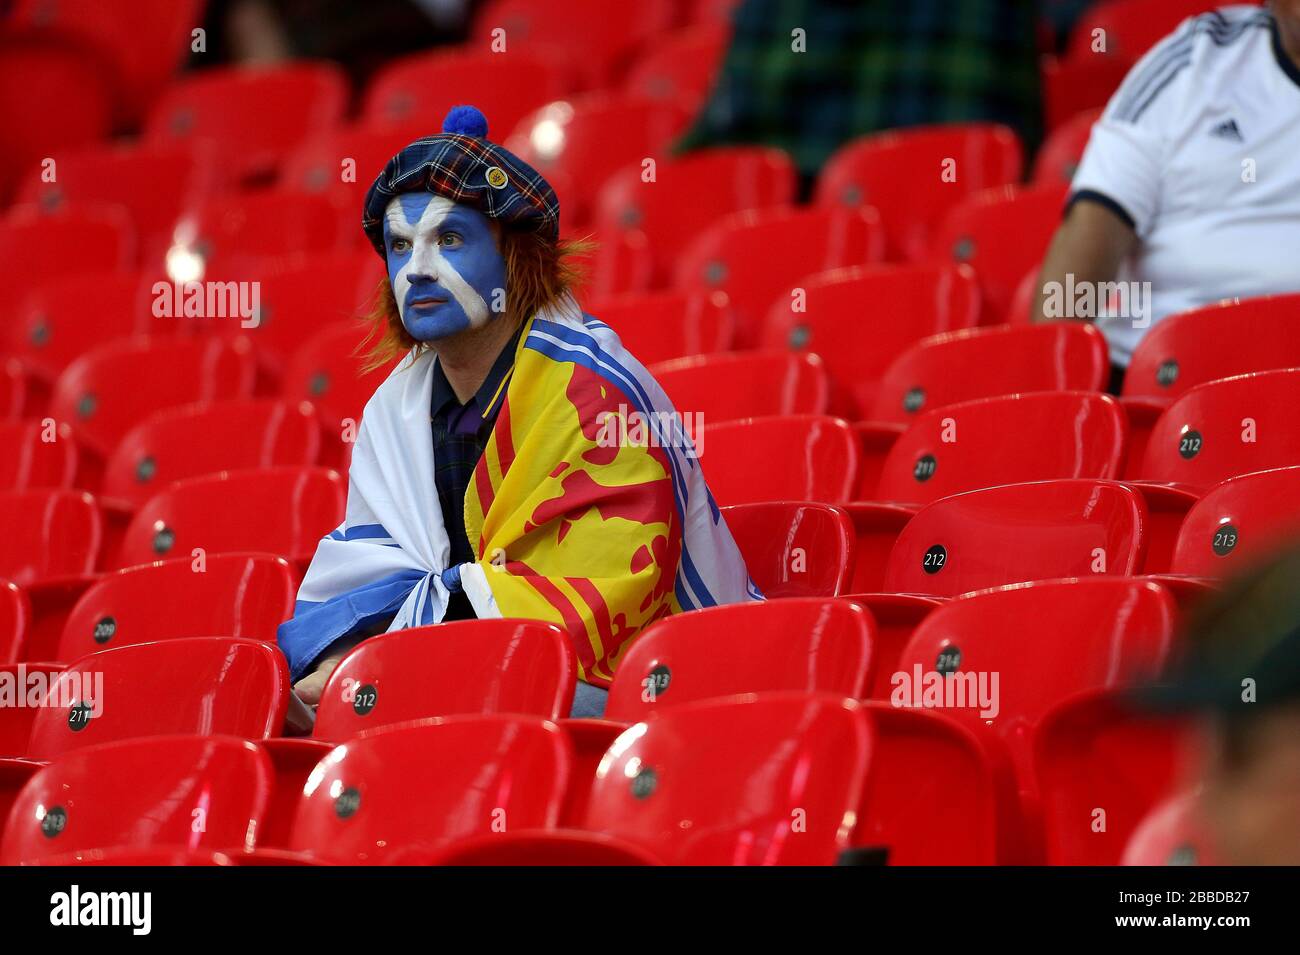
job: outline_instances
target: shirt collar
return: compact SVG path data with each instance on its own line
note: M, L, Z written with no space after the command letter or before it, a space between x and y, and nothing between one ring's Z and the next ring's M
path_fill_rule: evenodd
M481 420L487 421L495 417L495 413L504 397L509 378L513 370L517 346L523 329L521 325L502 349L484 381L469 400L462 406L438 361L434 363L431 404L432 416L449 413L461 407L468 409L473 405Z

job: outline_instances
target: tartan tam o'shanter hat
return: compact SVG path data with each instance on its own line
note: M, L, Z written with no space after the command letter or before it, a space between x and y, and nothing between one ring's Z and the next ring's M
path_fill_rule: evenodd
M486 117L474 106L454 106L444 121L442 133L417 140L398 152L387 164L369 188L364 201L362 227L377 252L384 257L383 218L388 204L396 194L426 191L473 208L508 227L535 231L554 242L559 236L559 204L554 190L541 174L506 149L486 139L488 129Z

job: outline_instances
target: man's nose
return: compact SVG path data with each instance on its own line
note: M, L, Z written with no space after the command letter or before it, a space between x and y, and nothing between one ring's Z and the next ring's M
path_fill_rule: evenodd
M438 282L437 257L429 250L417 248L413 254L408 273L408 277L412 283L421 282Z

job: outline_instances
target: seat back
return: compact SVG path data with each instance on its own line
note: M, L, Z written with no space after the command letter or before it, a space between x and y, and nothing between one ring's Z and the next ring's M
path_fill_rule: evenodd
M361 643L338 664L322 693L312 734L319 739L344 740L380 726L422 718L501 713L534 715L553 720L569 716L575 687L574 653L566 633L554 625L540 621L509 619L484 619L413 628L372 637Z
M503 829L553 828L557 821L572 761L570 743L555 724L538 717L487 715L420 720L369 731L334 749L311 771L292 826L291 847L328 861L347 864L421 864L450 842Z
M743 557L751 580L767 598L809 597L827 597L846 592L852 576L855 538L852 522L841 508L826 504L804 502L775 501L735 505L722 508L721 513Z
M655 712L695 701L747 693L778 691L826 692L849 698L862 697L869 678L874 628L870 613L857 604L828 598L791 598L712 607L673 615L653 624L638 638L618 665L605 710L605 718L633 723Z
M831 865L847 843L867 767L870 729L858 704L832 694L772 693L697 702L658 711L620 736L600 763L592 788L584 828L607 833L648 848L671 865Z
M39 771L19 793L4 831L0 864L11 865L36 862L73 852L109 847L239 850L252 849L270 799L273 776L268 758L253 742L227 737L169 736L107 743L66 754Z
M175 735L228 735L261 740L282 730L289 696L288 667L279 649L261 642L234 638L198 637L173 639L104 650L75 660L50 683L32 728L28 757L47 760L96 744L137 737Z
M718 503L728 505L787 500L802 500L834 503L849 500L856 485L860 454L858 441L850 425L842 419L818 415L789 415L733 421L706 427L704 441L697 444L711 492Z
M100 549L102 534L102 520L94 499L82 490L30 490L0 493L0 525L5 531L0 543L0 578L6 578L22 586L61 577L83 576L92 572Z
M103 649L182 637L213 636L242 638L274 643L278 624L292 616L298 581L292 568L284 559L267 554L216 554L197 560L188 556L139 566L104 575L81 596L66 620L56 659L70 661Z
M1193 505L1183 520L1179 533L1171 569L1175 573L1207 577L1230 577L1267 557L1272 552L1300 537L1300 517L1293 503L1300 497L1300 465L1251 473L1229 479L1215 486Z
M646 366L676 359L727 351L733 346L736 323L733 307L725 293L668 291L617 296L589 305L589 312L615 330L625 348Z
M7 449L0 461L0 491L19 491L48 488L65 488L71 485L75 476L77 463L77 451L68 429L49 426L44 422L36 420L0 422L0 447Z
M886 569L885 591L950 596L1013 583L1062 577L1090 577L1097 574L1130 575L1140 572L1147 544L1147 508L1140 494L1125 485L1106 481L1071 479L991 487L942 498L923 507L905 526L892 549Z
M694 356L657 364L649 370L667 394L677 412L684 417L699 415L705 426L742 419L780 415L823 414L827 409L828 383L823 361L815 354L794 354L787 351L767 350L763 351Z

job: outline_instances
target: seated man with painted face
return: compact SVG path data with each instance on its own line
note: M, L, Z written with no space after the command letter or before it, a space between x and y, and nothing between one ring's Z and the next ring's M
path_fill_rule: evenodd
M680 610L760 598L704 480L695 451L662 389L602 322L583 314L569 290L573 274L558 228L558 200L546 180L511 153L487 140L487 120L470 106L451 111L441 134L411 143L387 164L367 193L362 228L388 266L375 311L375 363L404 356L367 404L353 452L345 521L321 541L299 592L294 617L278 629L299 698L313 705L340 658L367 635L458 619L512 617L551 620L570 634L579 670L574 715L598 715L618 661L632 639L653 621ZM608 440L630 432L615 420L635 413L653 425L649 441Z

